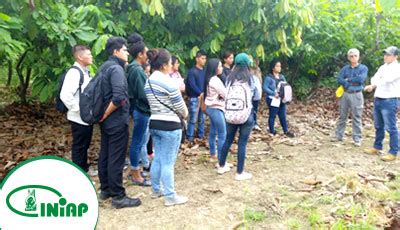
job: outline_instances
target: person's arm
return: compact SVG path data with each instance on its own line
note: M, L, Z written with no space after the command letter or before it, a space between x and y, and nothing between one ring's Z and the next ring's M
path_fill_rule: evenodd
M125 76L122 67L118 66L116 67L111 67L110 72L111 77L110 75L111 82L110 80L112 91L112 96L111 101L106 110L100 122L104 121L109 116L119 107L123 106L127 103L128 99L127 94L127 88L125 82Z
M371 85L375 87L379 85L381 81L382 75L382 66L381 66L371 79Z
M178 89L174 89L170 94L169 92L169 97L172 105L176 112L180 114L184 119L186 119L188 115L188 110L181 94Z
M275 96L275 91L271 89L270 84L271 86L271 80L273 81L273 79L267 76L267 77L264 78L263 85L263 91L265 91L266 92L268 96ZM272 82L273 85L274 83L275 82Z
M188 74L188 81L187 81L190 88L192 92L193 92L197 95L200 95L202 92L202 90L197 86L196 81L196 75L194 71L192 70L190 70Z
M106 110L102 118L100 119L99 123L103 122L108 116L109 118L109 115L113 113L118 107L119 106L117 106L111 101Z
M223 83L222 80L218 79L218 77L214 77L210 79L210 81L209 86L213 88L214 88L217 93L219 97L224 98L226 97L226 88Z
M185 85L184 80L180 73L178 71L177 73L179 77L178 79L179 83L179 89L182 93L185 92Z
M79 87L80 75L79 71L76 69L71 68L66 74L64 80L62 88L60 94L60 98L69 111L74 111L76 112L80 110L79 105L76 100L74 96L78 91Z
M350 80L351 83L357 83L361 85L362 83L363 85L367 77L368 72L368 68L365 66L363 66L360 70L360 71L357 75L357 76L352 77Z
M347 77L345 72L345 67L344 67L340 70L339 75L337 79L338 84L342 85L346 90L350 85L348 81L347 82Z
M382 83L380 84L386 84L391 83L400 79L400 64L397 64L399 65L392 67L388 67L390 68L387 72L386 70L386 75L383 77L382 78L380 82Z
M137 99L145 104L149 105L148 104L148 102L144 89L145 84L147 80L147 78L144 72L142 71L138 71L140 76L137 78L136 87L137 87L136 90Z

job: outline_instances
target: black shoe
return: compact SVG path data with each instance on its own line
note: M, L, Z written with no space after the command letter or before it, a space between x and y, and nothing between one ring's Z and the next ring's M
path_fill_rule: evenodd
M293 133L289 131L285 133L286 136L290 138L294 138L295 137L294 133Z
M128 207L136 207L141 205L141 200L138 198L131 198L127 196L124 196L120 198L113 198L112 201L112 206L117 209Z
M98 196L98 197L100 201L104 201L110 198L111 196L111 194L110 193L105 191L101 191Z

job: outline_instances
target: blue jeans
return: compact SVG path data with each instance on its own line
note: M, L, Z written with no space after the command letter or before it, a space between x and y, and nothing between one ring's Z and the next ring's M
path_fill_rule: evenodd
M382 143L384 139L385 133L385 129L389 133L390 137L389 143L390 147L389 152L390 154L397 155L399 142L398 138L397 121L397 106L398 102L397 98L384 99L374 98L374 123L376 131L375 137L374 148L379 150L383 149Z
M174 187L174 167L180 145L182 131L181 129L170 131L166 131L154 129L150 129L150 131L154 146L155 154L150 172L151 174L151 182L153 191L157 193L161 192L161 182L164 189L164 196L168 198L173 198L176 194Z
M260 101L261 100L253 100L252 103L253 107L254 117L255 124L257 124L257 114Z
M234 140L234 138L238 129L239 129L238 151L237 156L238 160L237 169L237 173L239 174L243 172L246 152L246 148L249 137L254 125L254 117L250 115L248 119L244 124L238 125L227 123L227 136L224 144L221 151L221 156L219 159L219 164L222 168L225 164L228 152Z
M144 167L149 167L149 161L147 157L147 150L146 145L148 141L149 137L149 120L150 116L147 115L134 108L133 114L134 125L132 133L132 139L130 149L130 159L131 165L133 170L139 170L139 160L141 159Z
M189 101L189 121L187 129L187 137L189 141L193 141L194 138L195 128L197 121L199 122L198 127L198 137L202 139L204 137L205 117L204 113L199 108L199 99L197 98L190 98Z
M226 138L226 125L224 113L221 109L211 108L207 107L206 111L210 118L210 122L209 143L210 153L213 157L218 151L218 159L221 155L221 150ZM218 148L216 148L216 138L218 135Z
M284 133L287 133L288 131L288 127L286 117L286 104L281 102L279 107L280 108L271 106L272 99L268 97L267 98L267 103L269 107L269 120L268 118L269 131L270 133L275 134L276 132L274 128L275 121L276 115L278 115L280 123L283 129Z

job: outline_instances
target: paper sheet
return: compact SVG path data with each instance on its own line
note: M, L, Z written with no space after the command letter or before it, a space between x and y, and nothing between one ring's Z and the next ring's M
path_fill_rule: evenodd
M279 107L281 102L280 98L273 97L275 98L272 99L271 106L275 107Z

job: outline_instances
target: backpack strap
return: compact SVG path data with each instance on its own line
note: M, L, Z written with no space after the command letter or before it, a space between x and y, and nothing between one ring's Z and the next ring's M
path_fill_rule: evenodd
M79 89L79 93L82 93L81 87L84 81L84 74L82 70L78 67L77 66L73 66L69 69L74 69L78 70L80 75L79 86L77 90L74 94L74 96Z
M185 133L186 133L186 128L185 121L181 114L179 113L174 109L161 101L156 95L152 87L152 83L151 85L150 80L149 78L147 81L149 85L153 95L158 102L167 108L171 111L175 113L177 115L181 122L182 127Z

